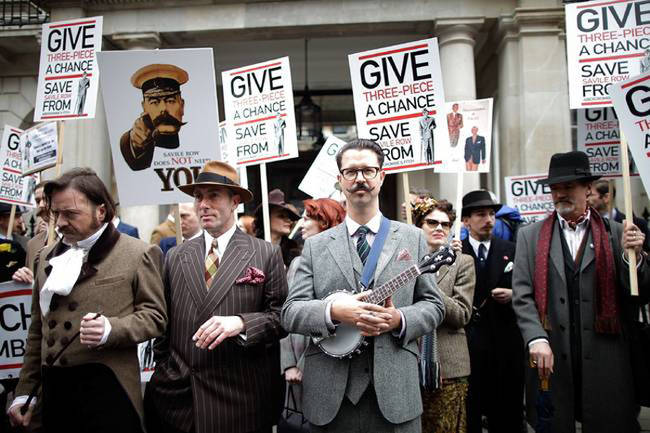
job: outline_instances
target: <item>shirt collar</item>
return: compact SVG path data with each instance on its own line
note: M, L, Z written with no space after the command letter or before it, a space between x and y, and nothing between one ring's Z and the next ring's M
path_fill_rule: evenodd
M373 234L377 234L381 223L382 215L380 211L377 212L365 225ZM345 218L345 223L347 227L349 235L353 236L361 225L352 219L348 214Z
M568 223L559 213L560 212L556 212L560 226L563 230L572 230ZM577 225L575 231L586 227L590 220L590 214L591 210L589 208L583 221Z
M234 224L225 232L217 238L217 251L218 255L222 255L225 251L229 242L237 228L236 224L232 223ZM205 241L206 253L210 250L214 237L206 230L203 231Z
M194 235L187 239L184 240L188 241L186 240L191 240L199 237L203 234L203 230L202 229L200 230Z
M113 220L112 223L116 229L119 226L120 222L120 218L116 216Z
M96 232L87 238L77 242L76 247L82 249L86 250L90 250L108 226L108 223L104 223ZM69 243L64 240L64 244L75 247Z
M468 233L468 240L474 251L476 256L478 257L478 254L479 248L481 244L485 245L487 251L489 251L491 242L491 240L484 241L480 241L475 239L470 235Z

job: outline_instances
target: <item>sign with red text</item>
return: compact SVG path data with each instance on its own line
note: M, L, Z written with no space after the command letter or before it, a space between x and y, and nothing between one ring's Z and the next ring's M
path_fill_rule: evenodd
M570 103L571 109L611 106L610 91L611 86L650 70L650 2L646 0L627 1L615 0L596 0L588 2L571 3L565 6L566 17L567 49Z
M401 172L432 168L437 170L450 161L448 134L443 110L445 102L437 39L433 38L348 55L349 59L358 137L377 141L381 146L385 155L384 169L389 172Z
M32 291L31 285L12 281L0 283L0 379L18 378L23 364L23 358L25 354L29 327L31 323L31 313Z
M536 183L536 181L543 178L547 178L547 174L533 174L529 175L505 177L506 205L518 210L524 220L529 223L544 219L549 214L554 211L554 206L549 185L541 185Z
M47 120L84 119L94 118L99 80L99 73L95 54L101 50L103 17L99 16L43 24L39 73L37 92L34 113L34 122Z
M591 171L595 175L610 177L620 176L622 172L620 153L620 136L618 119L612 107L602 107L604 108L582 109L577 111L577 150L585 152L589 158Z
M612 102L618 116L620 127L627 141L629 150L632 156L646 191L650 191L650 71L637 78L612 86L611 91Z
M336 162L336 155L340 148L344 146L346 142L331 135L324 144L298 187L298 189L316 199L321 198L332 198L336 200L340 200L340 189L337 189L338 183L337 177L339 173L338 166Z
M39 175L30 175L23 177L22 172L22 155L20 145L20 136L25 131L5 125L0 146L0 156L2 179L0 183L0 202L4 202L11 205L15 205L35 207L34 187L39 183Z
M228 142L233 148L228 150L229 159L235 162L237 167L255 165L298 157L298 151L290 66L288 57L277 59L222 72L222 78Z
M45 170L56 165L59 149L58 143L59 137L58 138L57 124L54 120L36 125L26 130L21 134L20 139L21 159L22 157L21 168L23 177L24 176Z

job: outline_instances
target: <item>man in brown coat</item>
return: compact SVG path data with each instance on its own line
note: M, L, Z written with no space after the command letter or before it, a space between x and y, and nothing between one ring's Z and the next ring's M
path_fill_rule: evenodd
M166 333L154 346L156 369L146 390L147 424L148 431L209 433L216 432L270 432L280 414L284 397L284 382L280 372L280 339L286 335L280 324L280 311L287 294L287 284L281 252L278 247L243 233L235 224L235 210L240 202L252 199L250 191L240 187L235 169L222 162L210 161L193 183L179 188L192 196L204 234L167 252L164 270L165 292L170 320Z
M37 398L42 401L45 431L86 432L142 432L143 411L137 353L137 343L162 335L167 320L160 268L163 253L158 248L117 232L111 223L115 209L113 201L101 180L91 169L73 169L45 186L44 193L62 239L41 251L36 260L31 319L26 351L14 402L9 410L12 424L26 426L30 424L31 409L24 415L19 411L33 388L42 382L42 391Z

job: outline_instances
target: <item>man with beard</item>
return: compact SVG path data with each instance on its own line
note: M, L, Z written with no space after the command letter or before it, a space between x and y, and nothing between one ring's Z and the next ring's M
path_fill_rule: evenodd
M141 89L143 94L142 107L144 111L136 120L131 130L124 133L120 140L120 148L125 161L133 171L138 171L150 167L154 154L155 147L170 149L178 148L180 144L178 135L180 128L184 125L182 121L184 113L184 100L181 96L180 86L189 80L187 72L177 66L166 64L153 64L141 68L132 75L131 82L134 87Z
M494 201L489 191L478 190L467 193L462 200L462 220L470 235L462 242L462 253L471 255L475 259L476 282L473 303L473 313L470 323L466 328L470 358L471 372L467 402L468 433L480 433L482 415L487 416L489 433L520 433L523 425L524 357L523 345L511 301L512 297L511 282L515 247L514 243L492 236L496 212L503 206Z
M374 287L378 287L419 261L429 251L423 232L413 226L389 220L379 212L379 193L385 177L383 166L384 156L380 146L372 140L356 139L342 147L335 158L340 172L338 179L347 200L347 215L344 222L307 240L282 313L282 323L287 331L317 338L334 336L337 324L342 323L357 328L369 344L353 357L338 358L327 355L315 344L310 345L304 356L303 393L304 414L311 424L311 432L339 432L343 433L376 432L420 432L422 408L418 371L418 338L433 331L444 319L444 306L432 274L423 274L405 284L381 306L363 300L369 293L359 282L367 262L374 277ZM379 259L373 272L370 257L379 253ZM335 298L325 299L335 290L341 291Z
M645 235L627 220L623 225L613 220L604 218L587 204L593 181L600 177L592 175L587 154L577 151L552 155L547 178L538 180L538 184L549 185L556 210L546 219L522 228L518 234L516 264L513 277L514 305L519 325L533 365L527 377L528 417L534 426L537 417L535 405L539 379L550 377L550 403L555 409L549 432L574 432L576 420L582 423L582 431L592 433L618 432L625 433L638 432L634 383L630 353L630 324L639 315L639 305L647 301L650 280L647 261L641 253ZM637 273L640 298L630 296L628 249L633 249L638 261Z

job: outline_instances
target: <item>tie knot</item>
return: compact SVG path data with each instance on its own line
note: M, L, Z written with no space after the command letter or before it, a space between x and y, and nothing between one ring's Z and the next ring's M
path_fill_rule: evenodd
M357 234L361 236L366 236L370 231L370 230L367 226L363 225L357 229Z
M218 241L216 238L212 240L211 247L212 249L217 250L218 248Z

